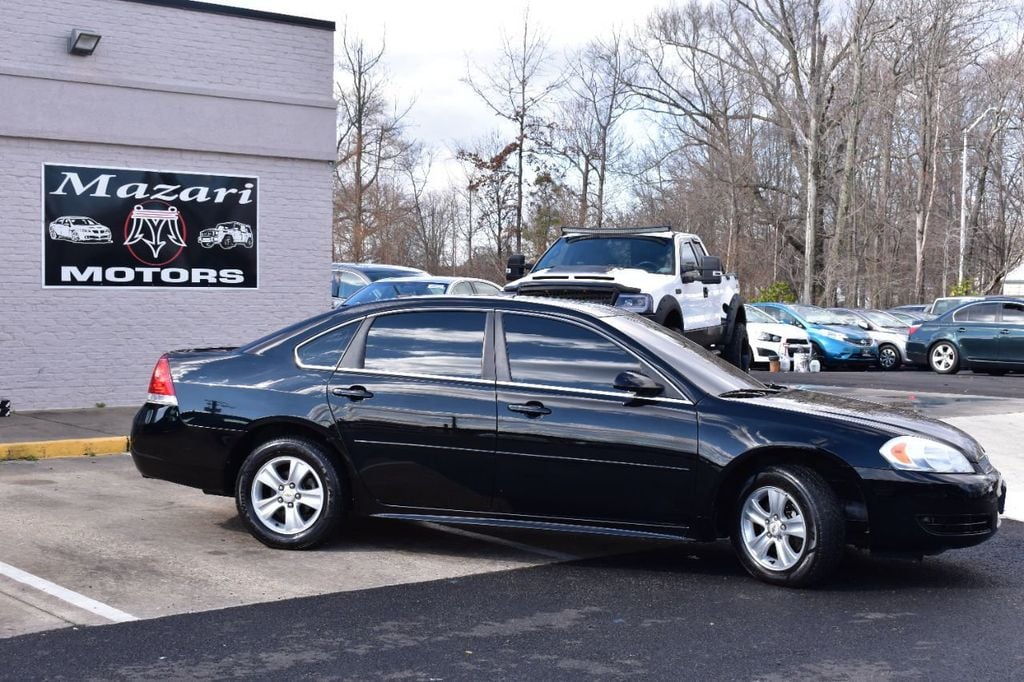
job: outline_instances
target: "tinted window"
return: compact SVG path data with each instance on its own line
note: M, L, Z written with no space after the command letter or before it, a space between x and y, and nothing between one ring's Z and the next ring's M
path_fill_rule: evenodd
M532 270L537 273L548 268L564 266L614 266L626 268L636 268L659 274L672 274L674 265L672 239L642 236L632 237L611 237L571 236L560 239L547 251Z
M682 245L680 257L681 261L681 270L683 272L697 268L698 261L697 256L691 243L687 242Z
M501 293L501 289L494 285L484 282L473 282L472 285L478 295L488 295L486 296L498 295Z
M481 312L444 311L440 312L411 312L377 317L367 335L364 368L399 374L419 374L473 378L481 378L483 344L486 314Z
M433 282L416 280L404 281L394 280L396 281L380 281L367 285L346 300L345 304L351 306L379 301L415 296L444 295L447 285L442 282Z
M1008 303L1003 304L1002 315L1002 321L1007 324L1024 325L1024 304Z
M612 391L615 377L622 371L643 371L638 360L604 337L574 324L538 317L506 314L502 317L511 378L514 382L606 391Z
M333 272L333 280L332 295L335 297L347 298L364 286L365 282L357 275L349 271L342 271L341 270Z
M995 323L998 311L1000 306L996 303L987 303L968 306L954 313L953 317L955 321L961 322L965 321L979 323Z
M305 365L326 368L335 368L359 326L356 322L344 326L333 330L297 347L297 354L300 361Z

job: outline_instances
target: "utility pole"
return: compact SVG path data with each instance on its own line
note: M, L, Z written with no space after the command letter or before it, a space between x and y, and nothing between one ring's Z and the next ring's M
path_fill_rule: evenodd
M968 126L963 131L962 163L961 176L960 236L958 273L957 286L964 281L964 272L966 247L967 195L968 190L967 167L967 136L987 115L993 111L1003 112L1004 108L991 106L986 109Z

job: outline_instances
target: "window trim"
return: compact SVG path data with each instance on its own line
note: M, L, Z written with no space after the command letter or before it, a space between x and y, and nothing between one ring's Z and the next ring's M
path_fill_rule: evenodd
M571 317L542 312L496 309L494 350L497 385L506 388L524 388L559 391L600 398L613 398L623 400L639 400L691 406L695 404L684 391L662 371L606 332L590 324ZM650 369L682 398L656 396L648 397L640 397L633 393L610 391L514 381L511 376L505 336L503 318L505 314L538 317L567 323L597 334L637 360L641 367Z

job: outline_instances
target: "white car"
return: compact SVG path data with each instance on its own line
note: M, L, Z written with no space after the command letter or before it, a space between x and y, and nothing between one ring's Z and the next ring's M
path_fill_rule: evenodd
M88 217L82 216L63 216L51 222L48 227L48 233L51 240L58 240L71 241L77 243L112 243L112 234L109 228Z
M753 365L767 365L772 355L780 358L800 353L812 353L812 348L806 331L794 325L781 323L757 308L745 305L748 341L751 349L751 361Z

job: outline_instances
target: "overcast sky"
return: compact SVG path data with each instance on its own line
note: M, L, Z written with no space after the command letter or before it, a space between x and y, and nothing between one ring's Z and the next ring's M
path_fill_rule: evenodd
M551 50L560 55L616 28L628 31L668 0L547 0L543 2L468 0L435 0L431 2L408 0L220 0L225 4L336 21L338 42L344 26L372 45L386 35L386 60L394 95L402 102L414 102L408 119L413 137L440 149L451 149L457 141L469 142L495 129L500 124L461 80L467 73L467 61L489 65L497 60L502 31L514 33L521 29L524 12L529 8L531 22L546 36Z

